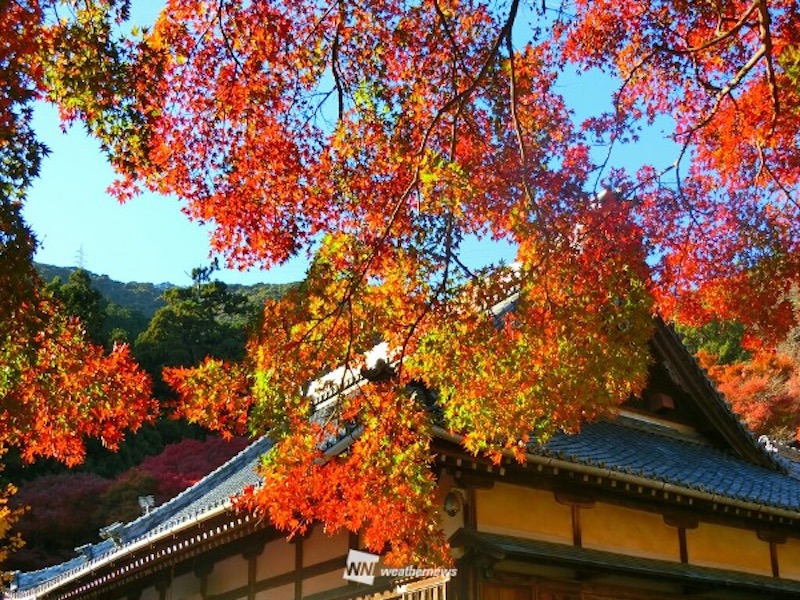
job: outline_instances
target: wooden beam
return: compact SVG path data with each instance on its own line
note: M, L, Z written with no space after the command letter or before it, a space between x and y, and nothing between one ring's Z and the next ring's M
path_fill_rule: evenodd
M699 520L697 516L684 513L668 513L663 515L664 522L669 526L689 530L696 529L699 525Z
M686 527L678 527L679 550L680 560L682 564L688 564L688 549L686 531Z
M572 505L571 508L572 526L573 540L573 544L577 547L582 547L582 534L581 529L580 514L581 508L576 505Z
M777 544L774 542L769 542L770 554L771 568L773 577L778 578L780 577L779 563L778 559L777 548Z
M581 508L590 509L595 507L595 500L590 496L566 492L564 491L556 491L554 495L557 502L566 505Z
M303 567L303 538L301 537L294 542L295 546L295 576L294 580L295 594L295 600L302 600Z
M492 489L495 484L496 476L492 473L487 471L483 472L474 470L462 469L456 473L455 479L459 487L478 489Z

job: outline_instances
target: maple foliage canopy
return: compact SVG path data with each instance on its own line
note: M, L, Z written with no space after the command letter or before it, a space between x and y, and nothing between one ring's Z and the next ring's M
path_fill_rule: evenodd
M72 466L84 458L86 437L96 437L107 447L116 448L126 430L135 430L155 413L149 378L136 364L126 346L116 346L108 353L90 342L82 323L67 315L58 302L46 291L31 263L37 242L22 216L26 190L37 174L46 150L32 129L32 102L50 92L59 94L55 73L64 80L83 80L94 91L90 71L106 80L106 75L96 63L69 71L62 60L65 55L97 57L102 44L103 23L111 23L106 8L90 3L81 7L25 0L0 3L0 30L3 38L0 54L0 457L14 446L26 462L41 457L54 458ZM5 538L18 513L7 509L7 489L0 503L0 538ZM1 558L19 542L13 537L0 552Z
M797 80L786 71L800 43L800 8L791 0L668 2L427 0L422 2L168 0L153 29L134 39L112 36L110 15L124 16L126 3L84 2L75 19L52 23L38 15L49 4L30 3L15 19L43 29L47 56L29 74L33 89L59 103L66 118L82 120L101 139L121 177L113 190L124 201L143 188L179 197L191 218L214 225L212 246L233 265L269 267L303 252L314 256L304 287L265 307L263 325L241 365L209 360L196 369L170 369L164 376L181 394L183 413L228 433L269 432L276 444L262 467L267 483L246 501L288 530L303 530L313 521L363 531L371 549L391 548L397 560L436 556L429 441L433 424L464 434L467 449L500 458L504 452L520 457L526 443L610 410L645 384L652 311L693 324L715 317L743 322L753 346L774 344L795 322L786 294L800 273L797 135L800 118ZM613 167L614 151L661 115L673 119L676 156L633 173ZM608 112L578 122L561 92L564 72L599 68L619 82ZM324 420L313 414L324 394L342 391L376 342L385 341L392 375L348 391ZM464 256L465 241L475 237L511 242L518 250L514 268L473 269ZM332 459L320 442L352 425L357 433L350 450ZM323 386L308 383L342 365ZM46 54L18 42L18 52Z
M700 355L701 360L717 383L719 390L723 393L734 409L754 432L774 436L781 441L794 441L800 431L800 424L798 417L800 406L800 367L796 358L773 350L763 350L756 353L752 360L725 365L715 364L713 357Z
M708 372L734 409L754 432L782 442L796 443L800 436L800 326L795 325L777 346L759 349L749 357L740 357L737 361L724 362L723 357L702 348L697 354L700 363ZM799 289L795 288L790 295L796 316L800 307Z

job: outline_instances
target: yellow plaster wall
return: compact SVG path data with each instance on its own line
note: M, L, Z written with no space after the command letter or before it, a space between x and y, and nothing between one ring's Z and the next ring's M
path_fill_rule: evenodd
M704 566L733 569L757 574L768 575L772 574L770 557L769 544L758 539L755 532L726 526L706 523L700 523L699 528L692 530L687 530L687 540L688 560L690 564Z
M139 600L159 600L160 596L159 592L152 586L145 589L140 596Z
M187 573L172 580L170 594L173 600L199 600L200 596L200 580L192 573Z
M800 580L800 539L789 538L785 544L777 544L777 552L779 568L779 574L781 578Z
M602 503L597 503L594 507L580 510L580 518L583 547L645 557L676 561L680 560L679 542L677 529L666 525L661 515Z
M313 594L333 589L344 586L347 582L343 578L343 569L306 579L302 582L302 591L303 597Z
M332 536L325 533L321 527L315 527L309 537L303 540L303 566L309 566L335 558L346 556L348 551L349 541L349 534L346 532L340 532Z
M294 584L292 583L259 592L255 596L255 600L294 600L295 596L294 591Z
M496 483L492 489L476 491L475 505L478 531L506 534L557 542L572 543L572 524L570 507L558 503L550 492L502 483Z
M295 545L282 538L267 543L263 552L257 557L257 579L264 579L289 572L295 570Z
M207 594L218 594L246 585L248 581L248 563L241 555L237 555L215 563L213 570L208 576L207 585Z

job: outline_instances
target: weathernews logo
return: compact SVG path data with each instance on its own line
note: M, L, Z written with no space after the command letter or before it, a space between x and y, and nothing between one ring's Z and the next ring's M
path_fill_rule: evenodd
M346 565L344 570L343 579L373 586L376 576L392 578L397 577L454 577L457 573L457 569L437 568L417 568L413 567L397 568L390 568L379 566L380 556L366 552L350 549L348 553Z

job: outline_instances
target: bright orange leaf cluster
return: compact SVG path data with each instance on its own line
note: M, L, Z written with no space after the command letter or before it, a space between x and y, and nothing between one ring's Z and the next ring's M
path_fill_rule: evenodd
M797 87L782 74L781 54L800 42L796 3L786 0L709 4L577 2L570 17L518 1L433 0L420 3L275 1L246 4L170 0L146 42L153 52L143 64L154 84L139 96L149 145L137 164L122 165L117 193L125 199L141 186L183 198L190 217L215 224L212 244L236 266L272 266L304 251L315 256L304 287L265 308L264 323L239 373L214 362L169 374L185 403L183 413L212 426L242 428L229 407L242 408L254 433L269 433L277 443L261 470L268 483L248 501L284 528L300 531L315 519L330 527L367 528L371 548L405 556L436 518L426 501L430 423L464 434L467 449L499 459L505 452L520 458L527 443L605 413L642 388L646 378L652 312L697 323L712 316L740 319L762 345L776 341L794 322L785 294L800 273L800 234ZM592 143L613 147L637 136L638 126L663 114L673 118L680 151L672 168L647 167L633 175L592 162ZM559 92L559 76L574 66L602 68L622 81L611 112L577 124ZM512 268L471 269L464 254L469 237L488 237L517 245L517 261ZM384 341L392 368L389 382L352 384L352 375L368 366L363 354ZM325 442L351 427L359 432L350 452L336 459L323 457ZM391 528L376 528L365 507L398 502ZM321 393L341 394L322 425L317 411ZM224 409L219 421L201 405L208 399ZM605 184L615 192L596 194Z
M5 451L11 446L19 448L23 460L31 461L38 457L52 457L70 465L81 462L85 454L84 437L99 438L108 448L116 448L126 429L135 430L155 413L156 406L150 395L150 379L134 362L127 346L117 346L108 354L101 348L88 343L78 320L61 315L50 301L43 299L33 308L36 318L34 322L18 323L18 328L3 332L0 347L0 450Z
M281 0L256 2L169 0L151 32L138 41L114 38L108 15L124 16L125 2L87 2L66 34L55 24L43 38L55 50L36 81L73 118L83 118L104 144L121 176L114 192L124 200L143 187L182 198L189 217L214 224L212 246L235 266L270 266L303 252L314 258L304 287L265 307L263 326L240 366L208 361L196 370L176 369L166 375L182 397L182 413L217 429L270 434L276 445L261 469L268 483L250 502L288 530L301 530L316 518L331 527L365 528L370 546L405 558L416 547L440 557L435 544L419 546L437 517L430 501L429 440L432 423L463 434L471 451L522 456L525 444L607 412L643 387L652 311L693 324L714 316L747 324L752 346L775 344L796 322L786 295L800 276L800 166L796 148L800 124L797 81L782 66L800 44L800 9L793 0L759 0L718 3L577 1L566 11L545 1L426 0L422 2ZM636 138L641 126L660 117L672 118L679 155L631 174L611 167L616 147ZM610 111L577 123L560 91L565 71L599 67L620 82ZM471 238L502 240L519 248L514 267L471 268L466 252ZM375 383L352 381L366 365L365 352L383 341L390 366ZM359 434L346 456L323 457L326 442L351 429ZM381 525L367 518L369 505L399 516ZM324 395L337 398L320 423L320 406ZM606 146L610 157L597 163L595 145ZM105 33L97 39L84 36L89 28Z
M732 406L754 433L767 435L779 441L794 441L800 438L800 366L797 341L793 344L785 342L774 349L757 351L750 360L727 364L717 364L715 356L700 352L698 358Z
M796 151L800 114L800 87L787 70L787 61L800 44L800 7L792 0L738 0L724 3L650 2L625 3L581 0L576 3L577 16L559 32L566 57L580 65L595 66L619 76L623 82L614 98L614 119L589 123L612 143L635 134L634 121L666 115L676 123L673 138L682 148L668 172L649 167L637 174L639 209L654 261L655 293L662 313L695 325L714 317L739 321L748 326L748 342L753 346L775 344L794 323L787 294L800 273L800 204L798 200L800 157Z
M15 445L25 460L47 455L72 465L84 458L84 436L98 437L108 447L116 447L126 429L135 429L156 410L149 393L150 381L134 362L127 347L116 347L109 354L89 343L79 322L64 315L57 304L46 296L31 263L36 241L21 216L26 188L38 172L40 161L46 151L31 128L32 100L48 96L62 100L65 113L83 110L90 104L98 104L106 122L112 121L110 104L119 104L123 100L99 100L100 78L108 89L120 80L113 76L126 66L110 32L114 24L128 12L126 2L89 2L63 13L56 2L25 1L0 3L0 28L4 33L0 52L0 260L0 435L0 454Z

